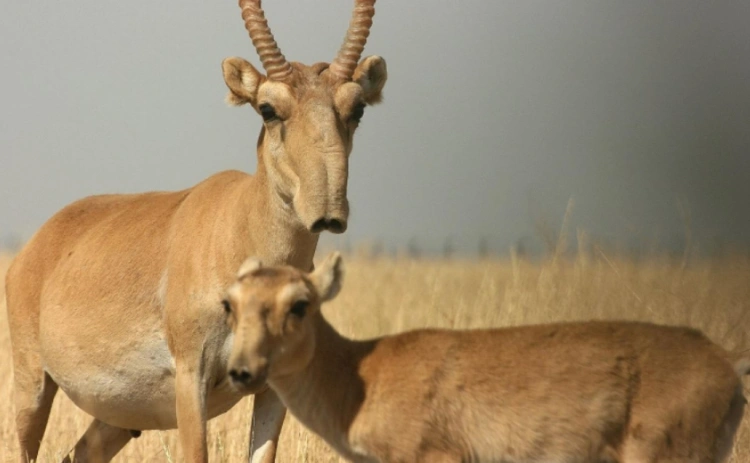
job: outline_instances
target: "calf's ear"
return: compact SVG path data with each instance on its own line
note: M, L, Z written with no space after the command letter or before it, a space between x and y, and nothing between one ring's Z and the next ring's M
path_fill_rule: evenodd
M317 292L321 302L329 301L335 297L339 293L342 283L344 270L342 256L337 252L333 252L325 260L310 276L312 282Z
M254 257L248 257L243 263L240 267L237 274L237 279L240 280L262 266L262 262L258 259Z

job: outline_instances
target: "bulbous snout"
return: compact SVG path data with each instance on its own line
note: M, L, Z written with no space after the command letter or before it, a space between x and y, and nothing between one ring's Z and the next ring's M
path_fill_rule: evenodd
M249 394L258 392L264 389L267 376L267 362L264 360L259 360L255 362L243 362L241 358L230 363L228 374L232 385L241 392Z
M347 228L349 213L349 205L347 196L348 160L344 152L326 155L321 162L306 169L305 176L300 177L300 184L294 199L294 205L303 225L312 233L319 233L327 231L337 234L344 233Z
M347 200L344 193L342 194L331 195L318 201L309 201L304 204L299 205L300 215L306 228L312 233L320 233L326 231L336 234L344 233L347 230L349 209Z
M345 232L347 227L347 220L344 218L331 218L321 217L312 223L308 230L313 233L320 233L324 231L329 231L335 234L340 234Z

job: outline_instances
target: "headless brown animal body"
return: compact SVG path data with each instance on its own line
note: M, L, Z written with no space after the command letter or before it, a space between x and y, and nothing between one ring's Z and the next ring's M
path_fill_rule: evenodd
M345 457L361 462L460 462L549 463L721 463L729 457L745 404L740 376L748 373L748 358L735 358L694 329L628 322L569 323L467 331L421 330L365 341L352 341L338 334L320 314L320 304L334 297L341 283L341 259L335 254L310 274L287 267L243 266L238 282L229 289L230 325L235 333L229 365L233 383L240 389L266 379L291 412Z

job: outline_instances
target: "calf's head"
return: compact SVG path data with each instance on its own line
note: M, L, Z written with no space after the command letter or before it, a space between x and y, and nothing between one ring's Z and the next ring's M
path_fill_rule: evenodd
M343 275L343 265L339 253L333 253L313 273L306 273L290 266L264 267L258 260L250 259L244 263L240 269L237 282L230 287L223 303L227 312L228 322L234 334L228 369L232 383L240 390L247 393L257 391L269 376L276 377L296 372L305 367L311 361L315 347L315 325L322 303L335 297L341 286Z

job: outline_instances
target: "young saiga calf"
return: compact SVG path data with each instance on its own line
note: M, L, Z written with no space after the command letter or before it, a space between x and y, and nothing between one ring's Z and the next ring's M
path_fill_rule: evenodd
M340 255L333 254L316 270L309 274L288 266L264 267L257 261L247 260L240 270L237 282L229 289L224 304L234 336L228 372L238 390L254 390L266 380L290 410L304 424L322 437L343 456L357 462L442 462L677 463L719 463L728 459L745 406L740 375L748 374L749 359L735 358L694 329L625 322L569 323L467 331L421 330L365 341L344 339L323 317L319 307L338 293L343 276Z

